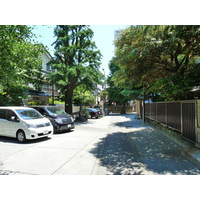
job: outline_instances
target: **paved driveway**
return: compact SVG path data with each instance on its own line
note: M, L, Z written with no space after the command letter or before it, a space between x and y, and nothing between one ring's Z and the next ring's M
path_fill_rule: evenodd
M99 119L89 119L87 123L78 123L74 131L65 133L54 134L51 138L44 138L42 139L29 141L23 144L19 144L15 139L10 138L0 137L0 174L42 174L46 175L61 174L75 174L79 175L84 174L93 174L97 158L94 154L98 154L99 149L96 149L94 153L90 153L90 150L96 148L95 144L105 135L109 122L109 120L105 118Z
M78 123L74 131L61 134L54 134L51 139L43 139L30 141L24 144L19 144L15 139L0 137L0 174L27 174L50 175L77 175L106 174L115 175L162 174L200 174L200 170L195 167L192 163L185 159L181 153L181 147L164 135L156 131L152 128L148 126L142 126L141 120L136 119L133 113L128 115L112 115L97 119L90 119L85 123Z

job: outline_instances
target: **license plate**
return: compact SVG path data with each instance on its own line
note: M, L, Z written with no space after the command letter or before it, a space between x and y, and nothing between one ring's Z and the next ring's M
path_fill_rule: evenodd
M61 125L60 130L65 130L69 127L67 126L62 126Z
M48 130L45 130L44 132L43 130L43 134L48 134Z

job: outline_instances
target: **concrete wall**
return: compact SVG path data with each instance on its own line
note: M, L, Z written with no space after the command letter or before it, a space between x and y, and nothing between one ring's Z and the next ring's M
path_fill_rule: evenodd
M77 106L73 105L73 113L78 112L79 112L80 108L80 106ZM65 110L65 105L63 104L56 104L56 106L64 110Z
M108 109L108 113L120 113L122 108L122 106L106 106L105 109ZM132 106L126 106L126 113L131 113L135 112L134 107Z

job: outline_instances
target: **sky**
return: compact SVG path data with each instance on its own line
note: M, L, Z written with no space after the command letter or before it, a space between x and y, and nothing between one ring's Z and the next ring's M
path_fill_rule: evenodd
M93 41L95 41L98 50L100 50L100 51L103 56L101 61L102 63L100 67L100 71L104 74L104 70L107 77L109 74L109 69L108 65L110 60L111 60L114 55L114 35L116 30L120 30L124 29L128 26L126 25L90 25L90 27L93 31L94 32ZM52 56L54 55L54 48L52 44L55 40L55 39L53 31L55 26L51 25L37 25L34 29L33 33L35 33L37 37L37 41L42 43L46 46L48 47L49 51Z

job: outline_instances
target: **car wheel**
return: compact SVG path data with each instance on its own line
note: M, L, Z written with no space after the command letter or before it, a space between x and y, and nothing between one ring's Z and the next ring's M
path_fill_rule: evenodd
M17 132L17 140L20 142L25 142L26 141L26 137L24 131L21 130Z

